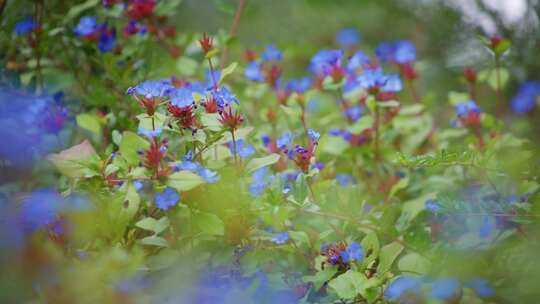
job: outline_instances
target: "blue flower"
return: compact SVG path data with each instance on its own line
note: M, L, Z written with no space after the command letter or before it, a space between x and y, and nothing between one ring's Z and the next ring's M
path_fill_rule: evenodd
M38 25L33 19L31 16L28 16L16 23L15 28L15 33L18 35L23 35L28 33L34 30L38 27Z
M170 188L166 188L163 192L159 192L154 195L156 207L162 210L167 210L171 207L175 205L180 199L180 196L174 189Z
M334 68L337 68L341 66L341 61L344 53L343 50L321 50L313 56L310 62L310 68L311 72L320 77L324 77L330 74Z
M287 146L291 144L293 138L291 133L289 132L285 132L287 133L282 134L282 136L277 139L276 144L278 149L282 150L286 148L287 148Z
M398 92L402 90L402 82L400 78L399 74L389 74L391 75L387 75L381 80L383 83L382 87L381 85L381 90L384 92Z
M74 31L76 35L85 37L94 34L98 29L97 21L95 16L83 16L79 21L79 22L75 28Z
M346 109L345 112L346 117L350 118L353 122L355 122L359 119L360 119L363 112L363 107L359 105L355 105L357 106L353 106Z
M416 48L414 44L410 41L406 40L400 40L402 41L397 41L395 44L395 50L394 57L393 59L399 64L404 64L409 63L415 60L416 60Z
M348 48L356 46L360 41L360 35L358 31L352 28L347 28L340 30L336 35L336 40L337 44L344 48Z
M271 139L269 135L265 134L261 136L261 140L264 146L267 147L271 144Z
M256 170L252 174L252 181L249 186L249 190L252 196L256 197L260 196L267 187L272 183L275 178L275 176L269 174L269 171L267 167L263 167Z
M461 285L459 281L454 278L448 277L446 278L442 278L437 280L432 283L431 290L431 297L435 299L442 300L448 300L453 298L459 295L461 291Z
M191 162L193 159L193 152L194 151L190 150L183 156L183 161L186 161Z
M276 233L273 233L271 240L274 243L279 245L284 244L288 241L289 237L289 233L287 232L280 232Z
M363 259L364 255L363 249L361 245L360 245L356 242L352 242L346 249L346 250L341 252L340 255L344 263L348 263L354 261L360 261Z
M262 57L261 55L263 61L280 61L282 58L282 54L280 50L274 46L272 45L268 45L262 55Z
M359 68L367 64L369 64L370 60L368 56L364 53L361 51L357 51L349 60L347 66L347 68L349 72L353 72Z
M144 184L140 181L133 181L133 185L135 189L137 192L141 190L144 186Z
M384 298L391 301L397 301L402 295L412 293L416 294L420 292L422 281L420 278L408 276L400 276L391 282L387 287L384 292Z
M384 62L388 62L392 60L394 55L395 50L395 46L392 42L388 42L384 41L386 42L382 42L376 47L375 52L376 56L378 57L380 61Z
M197 171L198 175L207 183L215 183L219 180L219 176L216 171L213 171L209 169L202 166L201 165Z
M321 134L317 132L310 128L307 132L310 139L312 143L317 143L320 138Z
M134 87L129 88L127 92L129 94L135 94L143 96L147 98L151 98L162 97L167 95L173 92L174 88L168 81L162 80L146 80L139 84Z
M455 106L456 115L459 117L465 116L469 114L470 113L478 113L480 112L480 108L478 106L474 101L471 100L466 102L460 103Z
M244 73L245 77L249 80L256 81L264 81L264 76L262 72L261 66L255 61L251 61L246 67Z
M105 25L104 24L100 34L98 44L98 48L100 52L105 53L110 51L115 47L116 43L116 32L114 29L110 30L106 29Z
M178 107L184 107L191 106L194 102L192 91L184 87L183 87L171 90L169 95L171 103L171 104Z
M238 105L240 103L239 102L236 96L225 87L221 86L218 90L214 90L213 89L212 94L216 101L219 107L222 108L229 105L234 102Z
M159 128L155 130L149 130L142 127L139 127L138 130L138 134L150 138L152 138L160 136L162 132L162 130L163 129Z
M430 211L434 213L438 212L441 208L437 201L429 199L427 200L426 200L424 204L425 204L425 208Z
M354 179L351 175L347 174L337 174L335 178L338 183L342 186L345 186L349 184L353 184L354 180Z
M488 215L484 215L482 220L482 224L479 229L478 234L479 232L479 237L484 239L489 237L491 234L491 233L495 227L495 225L494 223L490 221L490 217Z
M492 297L495 293L495 291L486 280L479 278L475 278L466 283L466 287L468 287L472 289L476 292L479 297L486 298Z
M525 81L520 87L517 93L514 97L511 102L511 106L512 110L516 113L521 114L529 112L534 108L536 104L537 98L540 94L540 84L536 81Z
M213 88L214 86L214 80L218 83L221 77L221 71L217 70L208 70L206 73L206 86L210 88Z
M236 140L236 151L240 158L244 159L255 154L255 148L251 145L247 145L243 139L238 139L240 140ZM231 154L234 154L234 144L231 140L228 144Z
M305 78L297 79L292 79L287 82L286 87L285 86L286 91L293 92L300 94L301 94L305 92L311 88L312 84L312 80L308 77L303 77Z
M51 224L56 221L59 213L64 206L64 202L59 193L51 189L40 189L32 192L21 202L21 214L26 228L30 231L41 228Z

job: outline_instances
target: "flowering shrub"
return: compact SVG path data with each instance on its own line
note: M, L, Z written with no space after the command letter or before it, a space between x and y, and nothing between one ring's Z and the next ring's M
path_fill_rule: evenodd
M525 81L510 100L503 97L510 74L503 61L512 47L509 40L494 36L483 42L493 64L483 70L464 67L462 92L448 92L448 99L435 105L419 87L422 71L422 50L409 40L385 41L372 48L362 44L359 32L349 27L337 33L334 44L312 53L304 74L290 78L288 49L272 45L249 49L229 44L233 34L180 34L168 23L180 1L131 0L127 1L88 1L71 7L62 20L46 19L43 1L35 3L36 14L11 23L13 47L6 51L5 65L18 79L5 78L0 95L0 120L2 175L0 222L0 259L11 278L1 280L0 299L7 303L39 299L53 303L97 302L130 303L522 303L537 299L538 264L536 260L539 187L538 147L532 141L507 131L507 116L537 112L540 84L534 80ZM243 59L226 54L231 47L240 48ZM39 45L54 42L49 52ZM24 90L14 88L15 82L24 85ZM8 291L9 283L21 287Z

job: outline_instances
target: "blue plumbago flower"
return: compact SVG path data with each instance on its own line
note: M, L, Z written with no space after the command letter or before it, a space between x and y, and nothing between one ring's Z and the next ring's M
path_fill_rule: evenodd
M291 133L289 132L285 132L287 133L282 134L282 136L277 139L276 144L278 149L283 150L287 148L287 146L291 144L292 142L293 137Z
M410 41L406 40L403 40L395 42L395 46L394 61L398 63L399 64L404 64L409 63L416 60L416 46Z
M135 94L143 96L146 98L150 98L163 97L173 92L174 88L169 81L163 80L147 80L142 82L134 87L130 87L127 91L128 94Z
M247 145L243 139L238 139L240 140L236 140L236 151L240 158L244 159L255 154L255 148L251 145ZM228 144L229 149L232 155L233 153L234 155L234 144L231 140Z
M249 190L251 194L255 197L259 197L268 186L272 183L275 178L275 176L269 174L269 171L267 167L264 167L257 170L252 173L252 181L249 186Z
M40 189L32 192L21 202L21 214L25 228L29 230L30 232L49 225L56 221L59 213L64 206L64 202L59 193L51 189Z
M441 278L433 282L431 288L431 297L435 299L442 300L448 300L458 296L461 292L461 284L457 279L449 277Z
M190 150L183 156L183 161L186 161L191 162L193 159L193 152L194 151Z
M181 170L190 171L197 174L207 183L214 183L218 181L219 177L216 172L211 170L204 167L198 163L190 161L183 161L182 163L175 165L174 169L177 171Z
M85 37L93 35L98 29L98 27L97 20L95 16L83 16L79 21L79 22L75 28L74 31L76 35Z
M180 199L180 196L174 189L170 188L166 188L163 192L159 192L154 195L156 207L162 210L167 210L171 207L175 205Z
M318 143L318 139L319 141L321 134L317 132L310 128L307 132L308 134L308 136L313 144L314 144Z
M353 72L357 70L359 68L365 65L369 64L370 60L368 56L364 53L362 51L358 51L350 58L347 65L347 69L349 72Z
M299 94L303 94L304 93L311 88L312 84L312 80L308 77L303 77L305 78L296 79L292 79L288 81L285 87L285 90L289 92L294 92Z
M482 220L482 224L479 229L478 234L479 232L479 237L484 239L489 237L495 227L495 224L491 221L489 216L488 215L484 215Z
M519 114L530 112L535 107L537 99L540 94L540 83L536 81L525 81L520 87L517 93L513 98L511 102L512 111Z
M481 278L474 278L466 283L465 286L470 288L474 290L479 297L486 298L492 297L495 293L495 291L490 285L487 281Z
M251 61L246 67L244 73L245 77L249 80L255 81L259 81L261 82L265 80L262 70L261 65L255 61Z
M273 233L271 241L274 243L279 245L284 244L289 240L289 233L287 232L279 232L277 233Z
M381 82L385 83L381 86L381 90L384 92L398 92L402 90L402 82L400 77L399 74L391 74L389 75L385 75L385 76Z
M138 134L150 138L152 138L160 136L162 132L162 130L163 129L159 128L155 130L149 130L142 127L139 127L138 130Z
M140 181L133 181L133 185L135 189L137 192L141 190L144 186L144 184Z
M320 77L324 77L332 73L332 71L341 67L341 61L344 53L343 50L321 50L313 56L310 62L310 68L311 72Z
M264 133L261 137L261 140L264 146L267 147L271 144L271 139L269 135L265 134Z
M108 30L105 25L103 25L101 31L99 38L98 44L98 48L100 52L105 53L110 51L115 47L116 43L116 32L114 29Z
M380 44L376 47L375 52L376 56L378 57L380 61L384 62L388 62L392 60L394 55L395 47L394 49L394 44L391 42L385 42L387 41L379 43Z
M16 23L15 28L15 33L18 35L23 35L29 33L34 30L38 27L38 24L35 22L31 16L28 16Z
M384 92L391 92L393 93L401 91L402 87L402 83L399 75L395 74L385 75L381 67L373 67L364 70L362 74L359 75L355 78L348 78L345 89L346 91L354 89L357 87L366 90L377 88Z
M400 276L391 282L387 287L384 292L384 297L386 300L395 301L399 300L403 295L408 294L416 294L420 293L420 290L422 285L422 281L420 278L408 276Z
M323 170L325 166L325 164L321 162L317 162L313 164L312 163L312 168L320 170Z
M348 263L354 261L360 261L363 259L364 255L363 249L361 245L360 245L356 242L352 242L345 250L340 253L341 258L344 263Z
M339 46L344 48L348 48L353 47L359 44L360 40L360 33L356 30L352 28L345 28L341 30L336 34L336 41Z
M337 174L335 178L338 183L342 186L345 186L349 184L353 184L354 180L354 179L351 175L347 174Z
M169 94L168 94L170 98L171 104L177 107L184 107L191 106L194 102L193 96L193 92L189 89L185 87L175 89L171 90Z
M480 113L481 110L475 102L471 100L469 100L469 101L457 104L455 107L456 114L458 117L462 117L467 115L470 113Z
M214 70L212 73L212 70L207 70L206 75L206 87L210 88L214 88L215 85L214 80L216 83L220 81L221 75L221 71L217 70Z
M213 97L215 98L216 102L220 108L222 108L229 105L233 103L233 102L239 105L239 102L236 96L227 88L223 86L222 86L216 90L213 90L212 93Z
M361 105L356 105L351 107L350 107L345 110L345 116L352 120L354 122L355 122L359 119L360 119L364 109Z
M430 199L429 199L425 201L425 208L430 211L434 213L438 212L439 211L441 207L440 206L437 202L437 201Z
M280 50L274 46L272 45L268 45L265 50L262 54L261 56L263 61L280 61L282 58L282 54Z

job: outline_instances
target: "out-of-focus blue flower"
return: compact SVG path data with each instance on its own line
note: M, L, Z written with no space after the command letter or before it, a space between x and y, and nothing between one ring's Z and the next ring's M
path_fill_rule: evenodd
M395 42L395 49L394 60L399 64L404 64L409 63L416 60L416 46L410 41L406 40L403 40Z
M482 224L478 232L479 233L479 237L484 239L489 237L495 227L495 225L491 220L490 222L490 218L488 215L484 215L482 219Z
M220 82L219 81L221 77L221 71L217 70L213 70L213 73L212 70L207 70L206 75L206 86L210 88L213 88L214 86L214 79L215 81L216 82Z
M190 150L183 156L183 161L186 161L191 162L193 159L193 152L194 151Z
M321 134L317 132L310 128L307 132L310 139L312 143L317 143L320 138Z
M479 297L486 298L492 297L495 293L495 291L486 280L479 278L475 278L467 282L466 287L468 287L472 289L476 292Z
M240 140L236 140L236 152L240 157L240 158L244 159L255 154L255 148L251 145L246 144L244 140L242 139L238 139ZM234 154L234 144L232 141L228 143L229 151L230 149L231 154Z
M352 28L345 28L341 30L336 34L336 41L339 46L344 48L348 48L353 47L359 44L360 40L360 33L356 30Z
M261 65L255 61L251 61L246 67L244 73L245 77L249 80L256 81L264 81L264 76L262 72Z
M79 22L75 28L74 31L76 35L85 37L88 36L92 35L98 30L98 26L96 17L94 16L83 16L79 21Z
M140 191L144 186L144 184L140 181L133 181L133 185L136 191Z
M265 134L264 133L261 137L261 140L264 146L267 147L271 144L271 139L269 135Z
M26 17L15 24L15 33L18 35L23 35L28 33L34 30L38 27L38 24L35 22L31 16Z
M459 117L465 116L471 112L476 113L480 113L480 109L476 103L471 100L466 102L460 103L455 106L456 115Z
M383 92L394 92L394 93L398 92L402 90L402 82L400 77L399 74L389 74L391 75L387 75L381 80L384 84L380 87Z
M408 276L400 276L391 282L385 290L384 293L384 297L386 300L395 301L399 300L403 295L412 293L413 294L419 294L422 285L422 281L420 278Z
M197 174L207 183L214 183L218 181L219 179L217 172L216 172L204 167L198 163L190 161L183 161L182 163L175 165L175 169L176 171L181 170L190 171Z
M437 201L430 199L429 199L425 201L425 208L430 211L434 213L438 212L439 211L441 207L440 206L437 202Z
M167 95L174 91L174 87L168 81L160 80L147 80L142 82L134 87L130 87L127 91L127 94L135 94L143 96L147 98L151 98L162 97Z
M368 56L363 52L362 51L358 51L350 58L347 65L347 69L349 72L353 72L357 70L359 68L367 64L369 64L370 60Z
M218 90L214 90L213 89L212 94L216 101L219 107L222 108L229 105L233 103L239 104L239 101L235 95L227 88L223 86L220 86Z
M277 233L273 233L271 240L274 243L279 245L284 244L289 240L289 233L287 232L279 232Z
M441 278L433 282L431 288L431 297L435 299L442 300L448 300L458 296L461 292L461 284L457 279L449 277Z
M180 196L174 189L170 188L166 188L163 192L159 192L154 195L156 207L162 210L167 210L171 207L175 205L180 199Z
M287 133L282 134L282 136L277 139L276 144L278 149L282 150L286 148L287 146L291 144L293 137L291 133L289 132L285 132Z
M280 50L274 46L272 45L268 45L265 50L262 54L261 56L263 61L280 61L282 58L282 54Z
M192 91L185 87L181 87L170 91L169 95L170 99L172 105L179 107L184 107L191 106L194 102Z
M290 92L294 92L299 94L303 94L304 93L311 88L312 84L312 80L308 77L303 77L305 78L296 79L292 79L287 82L285 89Z
M37 229L42 228L55 222L60 211L65 205L63 199L57 191L50 189L38 189L29 194L21 203L21 215L26 229L30 232Z
M520 87L517 93L513 98L511 102L511 105L513 112L520 114L526 113L531 111L536 106L537 99L540 94L540 83L536 81L525 81Z
M375 49L375 53L379 60L383 62L388 62L392 60L394 55L395 47L393 43L385 41L380 43L379 44Z
M352 242L346 249L346 250L341 252L340 255L344 263L348 263L354 261L360 261L363 259L364 255L363 249L361 245L360 245L356 242Z
M104 24L101 30L98 43L98 48L100 52L105 53L110 51L115 47L116 43L116 32L114 29L108 30Z
M325 164L321 162L317 162L313 164L312 167L312 168L320 170L323 170L325 166Z
M355 105L346 109L345 112L346 117L350 118L353 122L355 122L359 119L360 119L363 112L363 107L359 105Z
M267 167L263 167L254 171L252 174L252 181L249 186L249 190L251 194L255 197L260 196L267 187L272 183L275 178L275 175L270 175Z
M338 183L342 186L347 186L345 185L353 184L354 180L354 179L351 175L347 174L337 174L335 178Z
M341 61L344 53L343 50L321 50L313 56L310 62L310 68L311 72L320 77L324 77L330 74L332 70L341 66Z
M159 128L155 130L149 130L142 127L139 127L138 130L138 134L150 138L152 138L160 136L162 132L162 130L163 129Z

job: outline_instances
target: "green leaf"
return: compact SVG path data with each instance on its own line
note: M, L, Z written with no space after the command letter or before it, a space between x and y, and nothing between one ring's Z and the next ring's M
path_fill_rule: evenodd
M401 258L398 263L398 269L403 272L409 272L416 273L425 274L429 271L430 262L426 258L415 252L411 252Z
M237 68L238 64L237 62L234 62L232 63L221 71L221 75L219 80L218 83L221 84L226 77L234 72L235 69Z
M290 106L280 105L280 107L290 119L294 120L298 120L300 118L301 114L301 109L298 107L294 106Z
M322 152L328 153L332 155L340 155L349 147L349 143L342 138L337 136L323 136L323 137L319 143L320 148Z
M309 276L304 276L303 279L304 282L312 282L315 290L318 290L337 273L339 267L335 266L325 265L324 270L318 271L315 275Z
M141 244L146 245L161 247L168 247L169 245L166 239L156 236L150 236L144 238L139 241Z
M258 169L271 165L275 163L280 159L280 155L275 153L274 153L265 157L259 158L255 158L249 161L249 162L246 167L246 170L250 173Z
M122 134L117 130L113 130L112 135L112 139L114 143L118 146L120 146L122 139Z
M309 237L306 232L302 231L290 231L288 232L292 240L294 240L296 245L300 246L304 245L309 247L310 246L310 242Z
M217 113L203 113L201 116L201 123L207 128L212 131L216 132L222 130L222 125L220 121L219 122L220 115Z
M366 234L366 235L362 241L361 240L361 245L365 252L366 252L366 256L368 251L372 251L366 259L366 263L369 263L377 258L379 254L380 248L380 246L378 238L375 232L371 231Z
M448 93L448 98L451 105L456 105L460 103L468 101L470 98L468 93L465 93L452 91Z
M82 12L91 8L99 4L100 0L89 0L87 1L77 5L72 5L68 12L67 13L63 18L64 23L68 23L73 19L79 16Z
M389 100L391 101L377 102L377 106L382 108L386 108L399 107L400 105L400 103L399 102L394 100Z
M199 212L194 215L193 220L196 226L203 232L207 234L220 236L224 234L224 224L222 220L217 216L211 213L207 213Z
M98 175L98 165L99 157L90 143L86 140L80 144L76 145L57 154L50 154L47 159L52 162L59 171L64 175L73 178L86 177L90 177Z
M180 75L185 76L193 76L197 71L198 66L198 62L190 57L182 56L177 59L176 63L176 67L179 72Z
M391 189L389 194L389 198L393 197L397 192L401 190L406 188L408 186L409 180L408 178L401 178L397 183L393 185Z
M377 272L380 274L386 273L391 267L396 258L397 258L404 248L402 245L396 242L393 242L381 248L380 255L380 260Z
M84 113L76 116L76 120L77 124L79 127L89 131L96 135L97 137L101 137L101 126L99 118L96 115L92 114Z
M511 41L507 39L502 39L498 44L494 51L496 55L496 56L500 56L504 54L511 46Z
M207 59L210 59L215 56L219 53L219 49L215 48L211 50L205 55L206 60Z
M170 223L168 218L166 217L162 217L161 219L157 220L153 218L148 217L141 220L134 225L142 229L154 232L156 235L162 232L169 227Z
M352 270L348 270L348 271L330 281L328 284L337 294L339 298L346 299L351 299L355 297L364 289L361 285L364 285L367 280L365 276L358 272Z
M121 155L129 164L133 165L137 165L141 159L139 155L137 154L137 150L142 149L148 149L150 145L146 140L134 133L126 130L123 134L119 149Z
M363 116L356 122L350 127L347 130L353 133L358 134L367 129L372 127L373 125L373 117L369 115L365 115L367 116Z
M175 14L178 6L179 6L182 1L183 0L168 0L166 1L157 1L157 4L154 13L157 16L171 16Z
M172 174L168 177L167 181L167 185L175 189L179 192L188 191L204 183L204 180L197 174L190 171L180 171Z
M506 85L509 79L509 73L507 69L502 67L496 69L483 70L478 74L478 78L480 81L484 81L488 83L488 84L493 90L497 90L498 86L498 82L500 82L500 89L503 89ZM497 76L497 70L499 74Z
M166 115L157 112L153 115L153 119L154 121L152 125L152 117L145 113L137 115L136 117L139 121L139 128L143 128L147 130L153 130L154 128L157 129L163 128L167 119Z
M415 115L419 114L425 109L424 105L420 104L412 104L414 105L409 105L405 106L400 109L399 115Z

